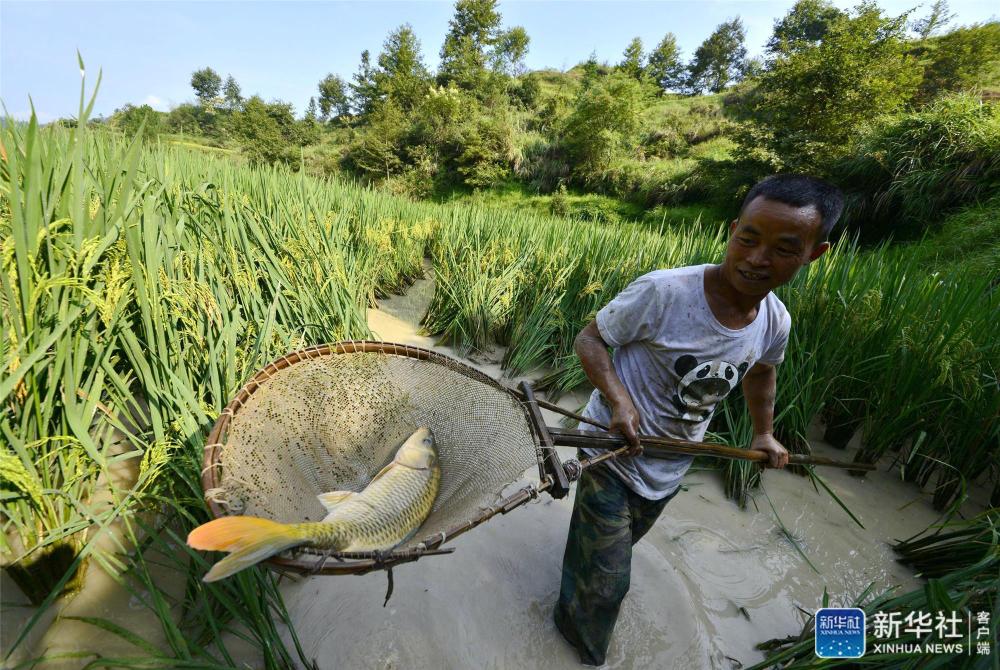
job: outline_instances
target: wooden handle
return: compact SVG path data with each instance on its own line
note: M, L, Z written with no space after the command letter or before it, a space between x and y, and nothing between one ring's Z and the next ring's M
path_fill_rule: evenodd
M671 438L639 435L643 450L643 455L655 458L669 458L673 455L680 454L710 456L757 462L766 462L770 459L765 451L737 448L719 444L689 441ZM549 428L549 432L555 444L561 446L596 448L613 450L626 445L624 436L603 432ZM876 469L876 465L840 461L823 457L803 454L790 454L789 463L801 465L819 465L861 470L872 471Z

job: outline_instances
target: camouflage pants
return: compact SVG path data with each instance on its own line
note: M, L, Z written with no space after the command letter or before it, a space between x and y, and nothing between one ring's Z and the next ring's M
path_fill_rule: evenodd
M577 650L583 663L589 665L603 665L622 601L629 590L632 547L652 526L665 506L676 493L657 501L650 501L633 492L621 479L602 464L585 470L577 485L576 495L563 562L560 596L554 615L556 625L562 634Z

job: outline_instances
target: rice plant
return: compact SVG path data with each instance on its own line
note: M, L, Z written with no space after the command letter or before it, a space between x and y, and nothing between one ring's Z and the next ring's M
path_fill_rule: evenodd
M935 505L943 509L961 494L963 483L1000 469L1000 450L995 419L1000 400L997 383L1000 349L991 325L1000 317L1000 301L987 276L967 271L946 278L929 274L919 257L884 247L864 251L850 240L844 240L778 292L793 316L793 331L785 362L779 369L776 433L792 452L807 452L806 429L817 416L822 416L842 447L859 428L864 432L863 448L856 456L860 462L874 462L890 452L909 464L906 475L922 485L936 477ZM444 219L431 247L438 288L423 325L451 342L482 349L494 342L510 345L503 363L515 374L536 368L549 368L541 386L556 395L587 382L572 348L575 336L600 308L637 276L653 269L714 261L722 257L723 229L706 227L647 229L628 224L600 225L468 209ZM755 479L739 466L726 466L727 489L740 500ZM745 446L749 435L729 423L712 429L721 439ZM723 417L735 418L737 411L721 410ZM908 448L920 437L921 451Z
M82 91L78 121L74 129L5 123L1 134L5 159L0 166L0 305L4 321L0 339L0 432L4 437L0 455L0 509L5 567L38 606L23 630L11 632L4 663L16 653L34 663L21 644L81 568L92 558L158 616L165 645L155 653L140 643L133 659L93 659L89 667L152 665L175 667L230 667L233 662L223 637L227 631L252 643L268 669L308 663L300 649L287 650L275 622L288 623L273 575L259 568L220 586L201 584L205 559L195 552L176 551L189 529L209 518L199 482L204 439L223 406L254 371L285 352L311 344L369 336L364 312L379 295L398 290L421 273L425 249L437 223L428 217L411 217L405 203L346 185L319 181L281 169L251 168L172 147L152 147L89 131L86 123L97 89L87 102ZM151 564L165 562L180 573L185 597L173 600L156 582ZM131 540L112 552L96 552L96 539L115 525ZM87 622L132 641L136 634L119 623L95 619ZM122 483L111 478L111 467L131 461L134 475Z
M198 478L207 430L240 385L267 361L304 345L368 336L364 310L421 275L426 254L434 263L437 288L423 325L454 344L486 350L495 342L508 346L504 363L513 373L548 367L545 385L555 395L586 382L573 349L574 337L602 306L639 275L652 269L718 261L725 245L723 228L699 224L683 228L591 224L473 207L414 203L338 181L313 179L282 168L249 167L181 147L144 145L93 132L85 123L94 101L82 95L75 129L4 122L0 135L5 160L0 161L0 424L0 515L7 566L41 606L6 652L8 660L73 577L92 558L159 615L165 642L156 651L135 644L151 663L179 667L220 667L233 664L224 632L250 640L269 669L307 662L299 649L287 650L274 621L288 623L272 574L258 569L216 586L200 583L205 558L178 548L187 530L208 518ZM865 433L859 459L870 462L893 453L916 483L934 483L937 506L952 506L975 477L1000 473L997 369L1000 350L993 328L1000 315L1000 296L980 272L931 276L917 258L882 248L865 252L845 241L780 291L793 316L792 345L780 370L776 429L792 450L806 450L805 428L819 414ZM737 395L720 409L713 431L722 439L745 447L750 427ZM178 600L156 587L153 565L179 571L186 589ZM95 551L95 540L114 524L125 528L131 544L113 553ZM757 481L755 470L730 466L727 489L740 500ZM132 463L136 474L125 484L106 484L111 467ZM941 577L945 591L981 578L971 572ZM127 640L134 633L112 621L88 621ZM94 659L95 667L141 665L136 659Z

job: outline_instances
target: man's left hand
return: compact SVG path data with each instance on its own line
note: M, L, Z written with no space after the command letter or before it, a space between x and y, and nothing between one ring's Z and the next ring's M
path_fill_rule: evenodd
M753 439L749 448L766 452L769 457L769 461L765 467L778 468L783 468L789 463L789 455L786 449L769 433L764 434L756 435Z

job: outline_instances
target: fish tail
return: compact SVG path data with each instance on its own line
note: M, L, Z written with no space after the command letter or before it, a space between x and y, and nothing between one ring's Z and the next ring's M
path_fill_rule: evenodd
M308 527L316 524L285 524L261 518L245 516L225 516L206 523L191 531L187 540L188 545L196 549L232 552L228 556L217 562L203 578L204 582L212 582L226 577L266 559L284 550L309 542L310 536Z

